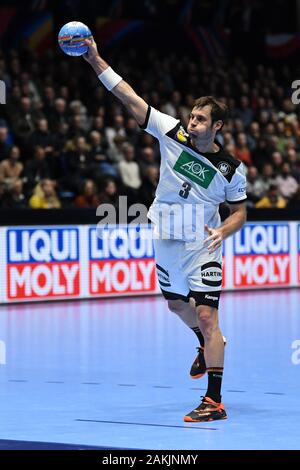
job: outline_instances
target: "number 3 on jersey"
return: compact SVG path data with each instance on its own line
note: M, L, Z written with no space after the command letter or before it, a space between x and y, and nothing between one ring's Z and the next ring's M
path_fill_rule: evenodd
M191 191L192 187L189 183L185 182L182 184L182 188L184 188L179 191L179 194L182 198L187 199L189 195L190 189Z

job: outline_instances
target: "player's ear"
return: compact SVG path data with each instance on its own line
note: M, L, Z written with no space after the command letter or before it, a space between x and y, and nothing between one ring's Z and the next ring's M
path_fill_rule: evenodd
M224 123L223 122L222 120L219 120L215 122L214 124L214 128L217 132L218 131L222 128Z

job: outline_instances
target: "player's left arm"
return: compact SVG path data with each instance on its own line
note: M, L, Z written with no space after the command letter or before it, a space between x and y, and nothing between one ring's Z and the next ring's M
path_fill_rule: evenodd
M223 240L234 233L241 229L247 219L246 202L241 203L233 204L229 204L231 214L224 222L220 227L214 229L205 225L205 230L208 232L209 236L204 240L204 244L207 248L210 254L215 251L221 246Z

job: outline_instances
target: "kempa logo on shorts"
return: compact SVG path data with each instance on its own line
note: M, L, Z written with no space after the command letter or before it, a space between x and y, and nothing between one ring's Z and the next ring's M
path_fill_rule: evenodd
M209 295L206 294L205 297L205 299L216 301L218 300L218 297Z
M207 189L211 182L217 172L214 169L187 152L183 151L180 155L174 166L174 170L189 178L193 181L206 189Z

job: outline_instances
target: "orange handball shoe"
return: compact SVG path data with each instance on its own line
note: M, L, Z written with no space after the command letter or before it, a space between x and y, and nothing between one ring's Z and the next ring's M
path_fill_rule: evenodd
M223 404L214 402L211 398L207 397L203 397L202 401L198 407L183 417L185 422L204 422L225 419L227 419L227 415Z

